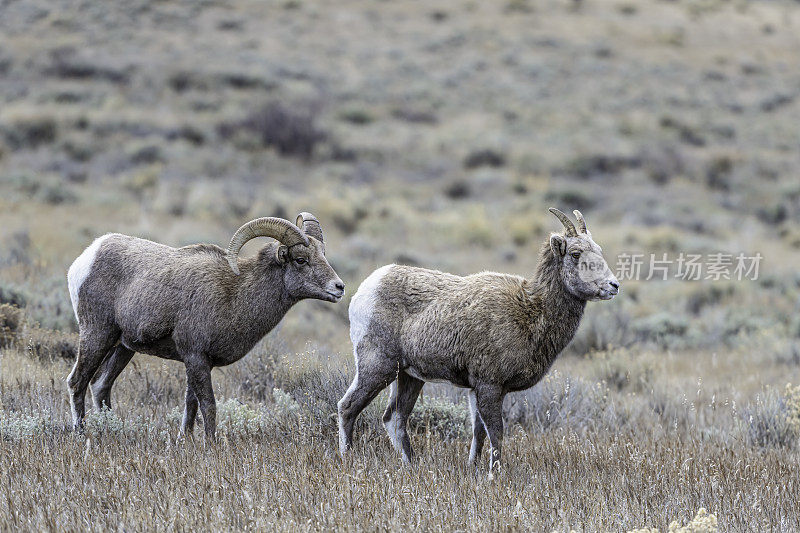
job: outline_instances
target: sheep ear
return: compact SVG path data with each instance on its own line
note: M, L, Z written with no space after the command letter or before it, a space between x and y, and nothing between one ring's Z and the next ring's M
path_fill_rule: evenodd
M288 247L284 245L280 245L276 252L276 258L279 262L283 264L287 263L289 259L288 252Z
M553 254L557 257L563 257L566 253L567 247L567 243L565 237L557 234L553 234L550 238L550 244Z

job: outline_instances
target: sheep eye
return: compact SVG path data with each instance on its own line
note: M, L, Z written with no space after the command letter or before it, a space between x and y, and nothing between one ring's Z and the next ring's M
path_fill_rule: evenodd
M305 258L301 257L297 257L295 260L296 263L301 265L306 263L307 261Z
M580 258L581 254L579 252L575 252L571 254L573 258L577 259L576 260Z

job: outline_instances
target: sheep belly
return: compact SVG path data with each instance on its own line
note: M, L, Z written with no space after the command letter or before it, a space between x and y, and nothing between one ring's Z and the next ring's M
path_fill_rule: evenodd
M177 351L176 346L172 337L166 337L148 342L137 342L127 337L123 336L121 342L124 346L133 351L165 359L183 361L182 357Z
M424 375L413 366L409 366L404 369L406 373L415 378L430 383L448 383L461 388L469 388L470 386L468 382L464 377L455 375L451 378L445 378L437 376Z

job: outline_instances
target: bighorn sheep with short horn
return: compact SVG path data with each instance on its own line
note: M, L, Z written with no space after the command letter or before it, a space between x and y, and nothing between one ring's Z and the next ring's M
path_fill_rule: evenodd
M469 462L473 466L479 458L487 433L490 441L490 469L499 463L503 430L502 403L507 392L527 389L539 381L576 332L587 301L612 299L619 292L619 284L603 258L601 248L593 241L580 212L575 211L580 230L559 210L550 208L564 225L565 233L551 235L541 248L537 268L532 280L506 274L486 272L463 277L417 267L388 265L374 271L360 286L349 306L350 332L356 363L356 376L338 405L340 450L343 455L351 448L354 419L391 382L390 399L382 419L394 446L406 461L412 461L413 451L406 429L406 423L425 381L443 381L468 389L473 431Z
M185 409L181 429L184 434L192 432L199 404L207 436L214 438L216 426L216 407L211 378L211 369L238 361L277 324L296 302L309 298L337 302L344 296L344 285L326 259L322 230L317 219L309 213L300 213L295 224L279 218L265 217L248 222L235 233L226 251L217 246L201 244L175 248L122 234L109 234L96 239L74 262L68 270L68 285L80 332L79 355L68 380L74 426L78 429L83 425L85 392L90 383L95 407L110 406L110 391L114 382L136 351L185 363L187 380ZM239 260L237 255L246 242L260 236L271 237L279 241L264 246L255 257Z

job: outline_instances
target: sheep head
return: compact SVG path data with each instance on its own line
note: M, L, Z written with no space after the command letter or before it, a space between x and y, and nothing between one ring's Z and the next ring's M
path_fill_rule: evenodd
M619 292L619 283L603 257L601 247L596 244L587 228L584 217L578 210L574 211L578 224L578 230L568 216L557 209L550 207L549 211L555 215L562 223L565 229L564 234L553 233L550 238L550 247L557 263L560 279L569 293L582 300L610 300Z
M277 261L284 266L284 282L287 292L295 299L311 298L334 302L338 302L344 296L344 284L326 259L322 230L318 220L312 214L304 212L299 215L295 224L281 218L267 217L256 219L245 224L234 234L227 251L227 259L235 274L239 275L238 260L238 253L247 241L260 236L272 237L280 243L275 252Z

